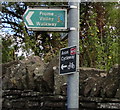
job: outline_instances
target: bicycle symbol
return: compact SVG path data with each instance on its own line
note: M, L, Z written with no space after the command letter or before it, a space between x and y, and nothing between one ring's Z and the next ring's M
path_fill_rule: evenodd
M68 66L68 69L74 69L75 67L74 63L72 62L70 62Z

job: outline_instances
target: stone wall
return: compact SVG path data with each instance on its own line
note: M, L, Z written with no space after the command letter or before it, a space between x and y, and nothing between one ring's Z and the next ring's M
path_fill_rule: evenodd
M20 61L15 61L5 64L2 65L3 69L2 76L2 89L5 90L12 89L27 90L31 90L38 91L42 93L46 92L56 94L62 95L66 95L67 87L67 75L62 75L64 76L59 75L59 57L57 56L51 60L48 64L46 64L37 56L32 56ZM113 97L120 98L120 65L114 65L108 73L103 70L92 68L80 68L80 87L80 95L87 97L91 96L94 97L110 97L115 98Z
M41 57L35 56L31 56L26 59L18 61L15 61L8 63L2 65L2 89L4 90L11 89L28 90L34 90L42 92L50 92L52 91L48 85L48 84L43 78L43 74L45 70L45 63L39 58Z
M49 94L47 93L41 94L41 92L38 92L30 90L29 91L27 90L22 91L20 90L5 90L3 93L3 95L2 110L65 110L65 103L66 99L65 96L56 96L58 95L54 96L53 94Z
M3 90L2 106L2 110L67 110L66 96L59 95L55 95L46 93L42 94L40 92L29 90L30 91L26 90L23 91L19 90L5 90L4 92ZM80 99L80 103L79 104L80 110L120 110L120 100L111 98L106 98L90 97L86 97L80 96L79 99Z
M80 87L80 95L87 97L91 96L92 97L99 97L106 98L104 97L113 98L120 98L120 66L118 65L114 65L113 68L112 67L109 73L108 73L103 70L92 68L85 68L81 67L80 70L80 85L79 83ZM54 80L55 78L54 82L55 94L61 94L61 93L65 95L67 90L67 77L66 75L62 76L59 75L59 70L57 66L56 69L54 71Z

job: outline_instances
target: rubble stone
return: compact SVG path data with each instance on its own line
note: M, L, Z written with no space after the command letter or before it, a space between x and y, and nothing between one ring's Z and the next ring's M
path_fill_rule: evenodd
M28 90L36 90L42 92L50 92L49 86L48 85L46 81L44 80L43 79L43 73L45 68L45 64L44 63L40 58L41 57L35 56L31 56L26 59L20 61L16 61L5 64L2 65L3 69L2 74L2 88L3 90L10 89Z
M2 65L3 69L2 76L2 89L5 90L9 89L28 90L33 90L38 91L44 93L48 92L49 93L59 94L66 95L67 87L67 75L59 75L59 57L57 56L51 60L48 64L46 64L37 56L32 56L20 61L16 61L8 63ZM92 97L115 97L120 98L120 65L116 64L118 65L114 65L108 73L106 71L94 68L90 68L80 67L80 82L79 86L80 90L80 95L87 97L89 96Z

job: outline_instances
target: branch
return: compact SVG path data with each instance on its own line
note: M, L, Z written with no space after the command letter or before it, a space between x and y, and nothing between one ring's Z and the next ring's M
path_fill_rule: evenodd
M17 14L19 13L15 13L5 8L4 7L4 11L2 13L10 14L11 15L20 19L22 19L22 17Z
M14 22L6 21L2 21L2 23L5 23L16 26L20 28L20 25Z

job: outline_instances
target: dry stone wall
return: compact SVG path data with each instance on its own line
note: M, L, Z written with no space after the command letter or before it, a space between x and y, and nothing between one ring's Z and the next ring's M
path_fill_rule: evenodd
M66 106L65 108L66 97L64 96L54 96L53 94L43 93L41 95L41 92L34 91L30 90L29 91L27 90L22 90L24 91L18 90L6 90L3 92L3 96L2 101L3 99L2 106L2 110L65 110Z
M38 56L31 56L24 60L11 62L6 64L4 64L2 65L3 69L2 76L2 89L5 90L9 89L28 90L33 90L38 91L42 93L46 92L51 93L57 94L66 95L67 87L67 76L65 75L61 76L60 74L59 76L59 57L57 56L51 60L49 64L45 64ZM103 70L92 68L80 68L80 95L87 97L90 96L95 97L110 97L114 98L115 97L120 98L120 73L120 65L114 65L113 68L111 68L110 72L107 73Z
M49 94L45 93L45 94L35 91L29 90L30 91L26 90L22 91L20 90L6 90L3 92L2 105L2 110L67 110L66 96L58 95ZM80 103L79 104L80 110L120 110L120 100L118 99L110 98L106 98L90 97L86 97L80 96L79 99L80 99Z
M87 97L91 96L92 97L99 97L106 98L104 97L112 98L117 97L115 98L120 98L120 66L118 65L114 65L112 69L111 69L109 73L108 73L103 70L92 68L80 68L80 82L79 86L80 84L79 90L80 88L80 95ZM58 74L59 72L58 66L55 71L54 69L54 80L55 78L54 82L55 94L61 94L61 93L65 95L67 90L67 76L61 76Z
M54 106L56 110L66 108L66 101L65 103L66 98L65 98L67 90L67 77L66 75L60 76L59 73L59 60L57 55L50 63L46 64L37 56L32 56L20 61L15 61L7 63L2 65L2 82L3 96L2 100L3 104L3 109L1 110L21 110L20 106L21 108L22 106L22 110L33 109L33 108L40 109L40 110L45 109L45 106L52 110L53 110ZM80 68L80 96L85 97L85 98L90 97L109 98L113 98L120 99L120 65L116 64L118 65L114 65L108 73L103 70L92 68ZM61 97L59 97L55 95L59 95ZM64 97L63 100L60 98ZM55 101L58 100L60 101Z
M2 88L3 90L10 89L28 90L36 90L42 92L51 92L51 90L48 85L46 81L43 78L43 73L45 69L45 65L43 61L37 56L33 56L33 57L31 56L24 60L19 61L15 61L5 64L2 65Z

